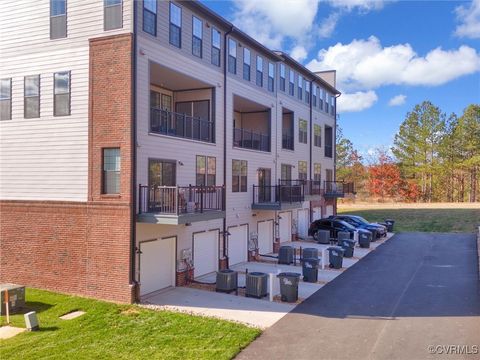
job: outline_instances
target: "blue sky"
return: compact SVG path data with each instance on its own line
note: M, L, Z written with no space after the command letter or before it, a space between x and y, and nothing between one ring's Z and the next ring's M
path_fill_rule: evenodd
M338 105L340 116L339 122L345 134L364 155L378 146L390 147L400 124L414 105L426 100L430 100L448 114L453 112L460 114L467 105L480 102L480 0L468 1L394 1L372 0L238 0L232 1L203 1L206 5L270 48L284 50L312 70L325 70L333 68L337 69L338 87L343 93Z

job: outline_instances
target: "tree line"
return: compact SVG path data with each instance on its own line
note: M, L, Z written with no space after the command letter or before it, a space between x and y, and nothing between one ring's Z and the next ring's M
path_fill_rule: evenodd
M366 158L360 155L350 140L344 137L340 128L337 132L337 179L355 183L358 198L372 200L389 200L415 202L480 202L480 105L474 104L469 105L460 117L453 113L448 116L438 107L427 100L413 108L406 116L395 136L391 149L378 148L373 155Z

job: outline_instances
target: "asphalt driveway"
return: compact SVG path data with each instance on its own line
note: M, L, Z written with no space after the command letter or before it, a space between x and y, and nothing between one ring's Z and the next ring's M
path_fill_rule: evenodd
M258 339L238 355L238 359L393 359L457 358L480 359L480 300L476 242L475 236L470 234L403 233L397 235L313 295L261 335Z

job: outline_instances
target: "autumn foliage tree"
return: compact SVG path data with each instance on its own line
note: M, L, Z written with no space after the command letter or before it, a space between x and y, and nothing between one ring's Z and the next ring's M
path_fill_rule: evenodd
M369 166L368 171L367 189L372 197L379 197L382 201L386 198L395 198L400 192L402 181L399 167L385 151L381 150L377 150L377 163Z

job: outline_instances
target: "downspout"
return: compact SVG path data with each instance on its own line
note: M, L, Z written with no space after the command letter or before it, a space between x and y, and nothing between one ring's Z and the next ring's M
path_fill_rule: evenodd
M223 125L224 123L223 134L223 182L224 188L223 205L223 209L225 212L225 216L223 219L223 258L226 259L227 264L227 268L229 268L229 260L226 253L227 226L226 222L227 204L226 197L227 199L227 187L226 189L227 178L227 120L226 122L227 116L227 36L234 30L232 25L229 30L224 33L224 49L223 75L224 79L223 88L224 92L223 111L224 118Z
M136 266L136 205L137 201L136 190L136 180L137 178L136 173L137 169L136 162L137 155L136 122L136 88L137 84L136 67L137 41L136 27L137 23L136 18L136 3L134 0L133 5L133 30L132 57L131 61L132 67L132 104L131 109L132 113L131 134L131 194L131 225L130 268L129 282L134 288L134 302L138 301L137 297Z
M307 183L311 185L311 181L313 177L312 175L313 147L313 103L312 105L313 96L312 91L313 93L313 80L310 80L309 105L310 127L309 155L310 159L309 164L309 180L311 180ZM310 214L309 215L311 220L313 211L312 208L312 201L309 201L309 210Z
M334 118L334 124L333 145L333 158L334 162L333 171L333 180L335 181L337 180L336 175L337 160L336 149L336 139L337 119L337 104L336 99L341 95L337 94L335 96ZM338 200L339 199L335 198L334 209L334 215L337 215L337 204Z

